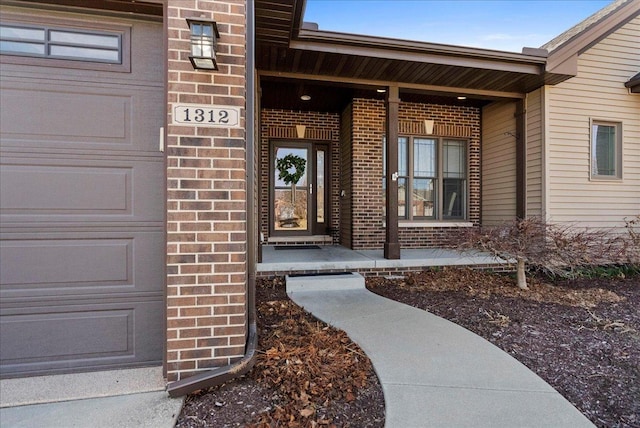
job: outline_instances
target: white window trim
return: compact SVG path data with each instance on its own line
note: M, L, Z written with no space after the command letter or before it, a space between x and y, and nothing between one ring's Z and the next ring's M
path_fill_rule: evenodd
M623 122L619 120L591 118L589 120L589 177L590 181L605 182L618 182L623 180L623 162L624 156L623 131ZM615 166L616 172L615 176L598 175L593 173L594 147L593 140L594 142L593 127L596 124L600 125L615 126L616 128L616 162Z

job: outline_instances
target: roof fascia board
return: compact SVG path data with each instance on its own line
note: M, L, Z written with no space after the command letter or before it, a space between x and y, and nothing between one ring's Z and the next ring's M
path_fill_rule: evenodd
M520 53L479 48L426 42L391 38L383 37L317 30L310 30L306 29L301 31L299 35L300 39L355 45L384 47L390 49L395 49L419 51L431 51L445 53L480 57L484 59L488 57L505 60L509 59L522 61L523 59L540 62L544 63L544 59L547 55L529 55ZM544 49L533 49L539 52L544 52Z
M365 36L360 36L341 33L301 30L298 38L290 42L290 48L313 51L387 59L446 65L540 75L546 62L546 58L542 57L514 53L444 45L440 45Z
M640 92L640 73L638 73L635 75L625 83L625 87L629 88L632 93L635 93Z
M425 85L375 80L371 80L352 78L338 78L331 76L327 76L311 74L304 74L289 72L283 72L260 70L258 76L305 80L314 81L342 83L357 85L362 85L378 87L398 86L402 89L407 89L427 91L447 95L464 95L475 96L488 99L523 99L526 94L518 92L494 91L488 90L430 85Z
M536 75L540 75L542 71L542 65L538 64L528 64L508 63L493 61L485 59L448 56L430 53L425 53L392 51L382 48L363 47L322 43L297 40L290 43L290 48L295 49L329 53L395 60L437 64L490 70L520 73Z
M578 73L578 55L577 53L567 57L564 61L556 65L549 73L565 75L568 78L576 76Z
M573 37L551 52L548 57L547 71L554 73L566 61L577 55L581 54L607 36L631 20L640 15L640 1L631 1L626 3L599 21Z

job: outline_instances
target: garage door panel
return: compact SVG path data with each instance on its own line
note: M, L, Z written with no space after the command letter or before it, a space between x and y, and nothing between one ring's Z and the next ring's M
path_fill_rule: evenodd
M163 182L164 174L162 163L155 161L147 162L134 159L88 160L81 156L76 157L70 155L64 158L53 156L47 159L32 159L21 157L3 156L3 166L0 172L0 211L3 223L24 222L36 222L41 226L57 222L79 222L114 221L131 222L162 221L164 217L163 211L157 208L164 205L164 193L159 184ZM133 195L145 195L136 198Z
M3 375L15 376L27 373L31 374L65 372L71 369L128 366L138 364L142 361L152 364L160 364L163 344L164 309L161 301L150 301L131 304L84 305L81 310L73 306L64 306L41 308L23 308L19 310L5 311L0 319L0 362L3 368Z
M124 119L129 117L131 97L100 94L65 93L48 90L5 89L1 91L0 102L4 105L13 105L12 109L3 109L0 113L0 120L3 124L3 133L25 136L70 137L79 137L83 139L92 139L96 138L116 140L124 142L127 136L130 121Z
M29 363L45 361L53 359L63 360L68 359L72 356L76 359L80 358L131 354L133 346L128 339L132 337L132 319L133 314L131 310L108 310L99 312L66 312L59 314L34 314L3 317L1 325L3 332L10 338L20 337L21 341L11 340L6 341L1 348L0 352L3 362L19 361L23 363ZM60 331L67 332L60 337ZM100 331L99 336L94 333Z
M62 211L72 214L90 214L111 213L130 214L131 184L132 168L93 168L78 166L13 165L4 167L0 174L1 204L4 208L21 214L35 211L48 214Z
M22 269L14 269L0 272L3 290L18 289L25 286L38 287L71 286L90 283L116 285L132 285L132 240L67 240L57 241L4 241L0 257L2 263L11 266L20 266Z
M80 81L50 82L21 78L3 78L0 87L0 101L3 106L11 105L11 109L0 109L4 149L14 147L22 149L29 148L56 150L60 149L107 150L112 153L122 151L144 153L161 156L158 150L159 124L163 123L164 117L163 103L165 98L159 88L131 87L108 84L90 84Z
M77 234L66 233L63 239L50 236L37 234L23 235L19 238L3 238L0 248L0 265L13 267L10 269L0 269L0 294L4 306L20 298L66 299L72 296L84 295L117 296L154 292L162 299L163 269L148 261L162 259L164 252L164 232L132 232L127 236L85 234L83 238Z

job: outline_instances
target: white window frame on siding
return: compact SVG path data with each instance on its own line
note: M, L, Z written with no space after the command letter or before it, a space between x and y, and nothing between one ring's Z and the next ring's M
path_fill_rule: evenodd
M594 119L590 119L590 180L622 180L622 166L623 152L622 137L623 131L622 122L617 121ZM605 142L609 139L609 147L604 147L599 143ZM602 168L603 163L608 164L608 168ZM609 131L608 137L606 131Z

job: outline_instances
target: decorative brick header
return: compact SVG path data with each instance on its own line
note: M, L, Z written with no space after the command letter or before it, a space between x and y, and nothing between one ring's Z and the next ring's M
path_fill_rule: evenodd
M306 139L320 141L331 141L334 137L334 130L325 128L312 128L305 125L297 125L302 127L302 135L299 135L296 126L269 126L267 132L267 137L279 139L290 139L294 140L299 139Z
M428 135L436 135L440 137L467 138L471 138L473 135L473 127L466 125L459 125L438 123L434 123L432 133L427 132L424 121L413 121L401 120L399 123L399 135L419 135L423 136Z

